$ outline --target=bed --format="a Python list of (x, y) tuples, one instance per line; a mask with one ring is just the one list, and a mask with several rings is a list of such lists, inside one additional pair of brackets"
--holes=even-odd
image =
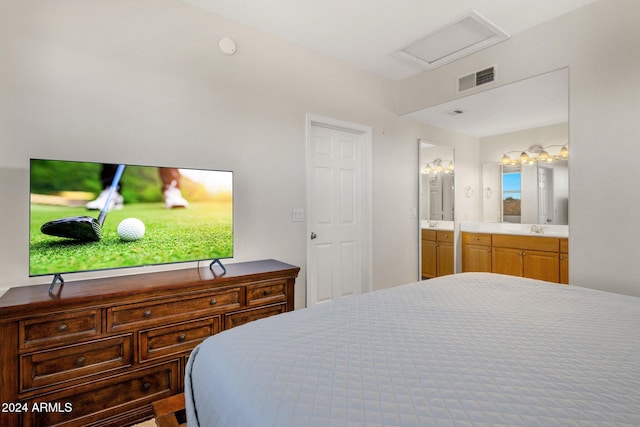
[(185, 373), (185, 390), (188, 427), (238, 426), (537, 426), (640, 426), (640, 298), (490, 273), (463, 273), (391, 288), (262, 319), (209, 337), (192, 352)]

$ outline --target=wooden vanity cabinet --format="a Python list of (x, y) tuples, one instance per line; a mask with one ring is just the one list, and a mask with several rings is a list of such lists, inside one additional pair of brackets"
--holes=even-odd
[(441, 231), (436, 231), (437, 253), (437, 276), (441, 276), (454, 274), (454, 231)]
[(423, 229), (421, 233), (421, 270), (422, 278), (433, 278), (437, 276), (437, 253), (436, 230), (425, 230)]
[(569, 284), (569, 266), (568, 243), (568, 239), (562, 238), (560, 241), (560, 283), (565, 284)]
[(421, 270), (423, 278), (430, 278), (452, 274), (454, 273), (454, 232), (443, 230), (428, 230), (422, 229), (421, 249), (422, 248)]
[(188, 356), (193, 348), (209, 336), (238, 325), (294, 309), (294, 286), (299, 268), (273, 260), (228, 264), (226, 273), (215, 267), (216, 274), (207, 267), (69, 282), (56, 289), (57, 294), (49, 297), (47, 285), (10, 288), (0, 299), (0, 401), (11, 405), (11, 410), (0, 413), (0, 426), (128, 426), (152, 417), (152, 402), (183, 392), (183, 379)]
[(525, 277), (559, 283), (560, 279), (559, 252), (559, 238), (493, 234), (492, 239), (492, 272)]
[(463, 272), (490, 272), (537, 279), (558, 283), (568, 283), (568, 250), (567, 239), (561, 239), (552, 237), (462, 232), (462, 258)]
[(462, 232), (462, 246), (463, 250), (462, 259), (462, 268), (463, 272), (491, 272), (492, 260), (491, 234), (481, 233), (470, 233)]

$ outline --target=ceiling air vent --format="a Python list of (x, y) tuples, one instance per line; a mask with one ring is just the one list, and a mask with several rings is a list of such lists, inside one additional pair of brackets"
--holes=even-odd
[(495, 67), (493, 66), (486, 69), (469, 74), (462, 77), (458, 78), (458, 93), (463, 92), (491, 82), (495, 81)]

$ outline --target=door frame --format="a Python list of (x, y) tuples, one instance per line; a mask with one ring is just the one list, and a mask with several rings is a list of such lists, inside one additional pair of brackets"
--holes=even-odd
[[(307, 113), (306, 118), (306, 203), (307, 219), (311, 217), (312, 168), (311, 143), (311, 130), (314, 125), (343, 131), (358, 134), (362, 140), (361, 154), (361, 165), (362, 170), (361, 181), (362, 196), (361, 201), (361, 210), (362, 214), (360, 232), (362, 248), (361, 252), (362, 272), (362, 287), (361, 292), (368, 292), (373, 290), (373, 278), (372, 217), (372, 164), (373, 130), (368, 126), (336, 119)], [(310, 236), (312, 231), (311, 220), (306, 220), (307, 224), (305, 237), (306, 241), (306, 270), (307, 274), (306, 283), (306, 306), (309, 306), (309, 263), (311, 256)]]

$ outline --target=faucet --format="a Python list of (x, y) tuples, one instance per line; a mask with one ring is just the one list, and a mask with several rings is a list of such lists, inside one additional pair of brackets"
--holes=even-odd
[(530, 228), (530, 233), (543, 234), (544, 232), (544, 228), (542, 225), (532, 224)]

